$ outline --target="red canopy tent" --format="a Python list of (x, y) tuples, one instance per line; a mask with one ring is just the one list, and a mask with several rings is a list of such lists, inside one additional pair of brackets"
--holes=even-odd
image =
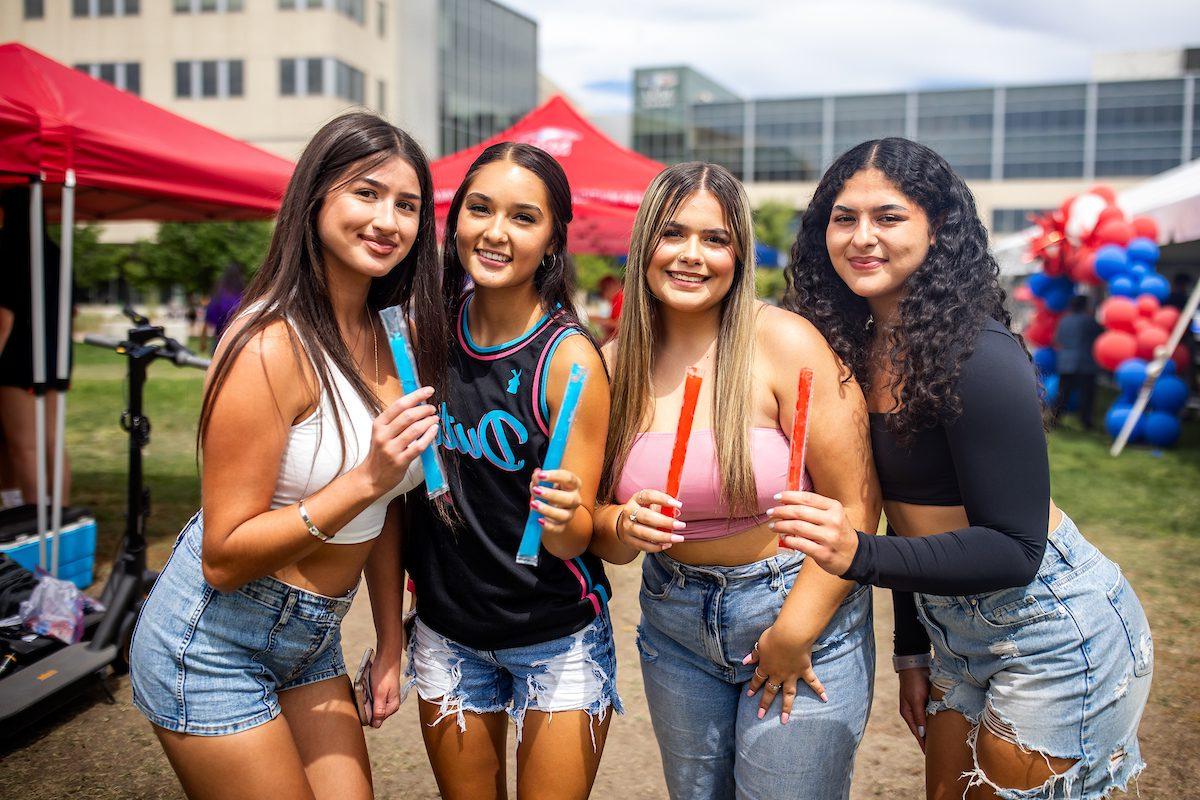
[(555, 157), (564, 168), (573, 192), (574, 220), (570, 229), (570, 244), (573, 251), (616, 255), (626, 253), (636, 210), (649, 183), (664, 168), (662, 164), (618, 145), (592, 125), (561, 96), (555, 96), (506, 130), (475, 146), (442, 158), (431, 165), (439, 225), (444, 225), (450, 201), (474, 159), (490, 145), (505, 141), (525, 142), (542, 148)]
[[(70, 316), (72, 232), (75, 218), (168, 220), (243, 219), (270, 217), (277, 210), (294, 166), (289, 161), (187, 120), (50, 59), (18, 43), (0, 44), (0, 181), (0, 186), (29, 185), (34, 385), (38, 450), (38, 496), (39, 560), (45, 566), (46, 501), (45, 473), (46, 301), (57, 301), (61, 320)], [(43, 210), (62, 221), (59, 298), (43, 298)], [(65, 394), (59, 391), (51, 530), (58, 531), (61, 521), (63, 424), (65, 420)], [(59, 379), (67, 378), (68, 325), (59, 325), (58, 348)], [(56, 574), (59, 537), (55, 535), (50, 567)]]

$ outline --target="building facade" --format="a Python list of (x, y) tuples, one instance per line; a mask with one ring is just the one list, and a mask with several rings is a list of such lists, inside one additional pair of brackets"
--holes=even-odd
[(536, 105), (537, 24), (490, 0), (7, 0), (0, 4), (0, 41), (17, 41), (187, 118), (294, 159), (311, 136), (327, 120), (351, 108), (369, 108), (412, 133), (433, 156), (474, 143), (507, 126)]
[[(1025, 228), (1030, 213), (1059, 205), (1065, 197), (1101, 180), (1118, 188), (1200, 157), (1200, 106), (1196, 98), (1196, 73), (1188, 71), (1186, 57), (1175, 60), (1181, 67), (1174, 76), (1051, 85), (975, 88), (962, 90), (748, 100), (730, 95), (695, 100), (680, 92), (651, 94), (647, 105), (642, 86), (682, 85), (693, 70), (675, 67), (635, 70), (633, 149), (668, 163), (696, 159), (723, 164), (746, 183), (754, 200), (777, 199), (803, 208), (825, 169), (839, 155), (864, 140), (899, 135), (925, 143), (944, 156), (972, 187), (983, 218), (996, 233)], [(670, 136), (660, 136), (663, 117), (676, 121)]]

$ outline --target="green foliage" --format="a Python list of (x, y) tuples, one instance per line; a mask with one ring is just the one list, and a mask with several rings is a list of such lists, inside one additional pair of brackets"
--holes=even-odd
[(797, 216), (796, 209), (790, 205), (776, 201), (766, 201), (753, 211), (754, 232), (757, 241), (784, 252), (789, 252), (796, 233), (795, 223)]
[(577, 283), (580, 289), (592, 294), (597, 293), (600, 280), (607, 275), (612, 275), (619, 280), (623, 280), (623, 271), (613, 258), (592, 254), (578, 254), (573, 256), (576, 268)]
[(248, 275), (256, 271), (265, 256), (271, 236), (271, 222), (227, 222), (183, 223), (171, 222), (160, 225), (155, 245), (141, 248), (146, 280), (158, 286), (179, 286), (190, 296), (207, 293), (230, 262), (241, 263)]
[(766, 269), (761, 268), (756, 270), (755, 279), (756, 288), (758, 297), (765, 300), (769, 299), (777, 302), (781, 300), (785, 289), (785, 282), (784, 271), (778, 268)]

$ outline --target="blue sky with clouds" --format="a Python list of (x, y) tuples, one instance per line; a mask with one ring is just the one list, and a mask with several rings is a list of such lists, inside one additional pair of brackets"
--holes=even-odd
[(538, 20), (542, 72), (592, 113), (613, 113), (630, 108), (630, 81), (633, 67), (687, 63), (745, 97), (760, 97), (1068, 81), (1089, 78), (1094, 57), (1108, 52), (1200, 46), (1200, 2), (1193, 0), (863, 0), (844, 2), (761, 0), (754, 2), (694, 0), (500, 0)]

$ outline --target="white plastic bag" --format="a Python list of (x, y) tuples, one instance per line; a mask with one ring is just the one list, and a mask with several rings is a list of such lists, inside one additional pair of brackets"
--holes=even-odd
[(67, 644), (72, 644), (82, 640), (85, 597), (72, 582), (55, 578), (40, 571), (39, 581), (28, 600), (21, 603), (19, 612), (22, 626), (40, 635), (57, 638)]

